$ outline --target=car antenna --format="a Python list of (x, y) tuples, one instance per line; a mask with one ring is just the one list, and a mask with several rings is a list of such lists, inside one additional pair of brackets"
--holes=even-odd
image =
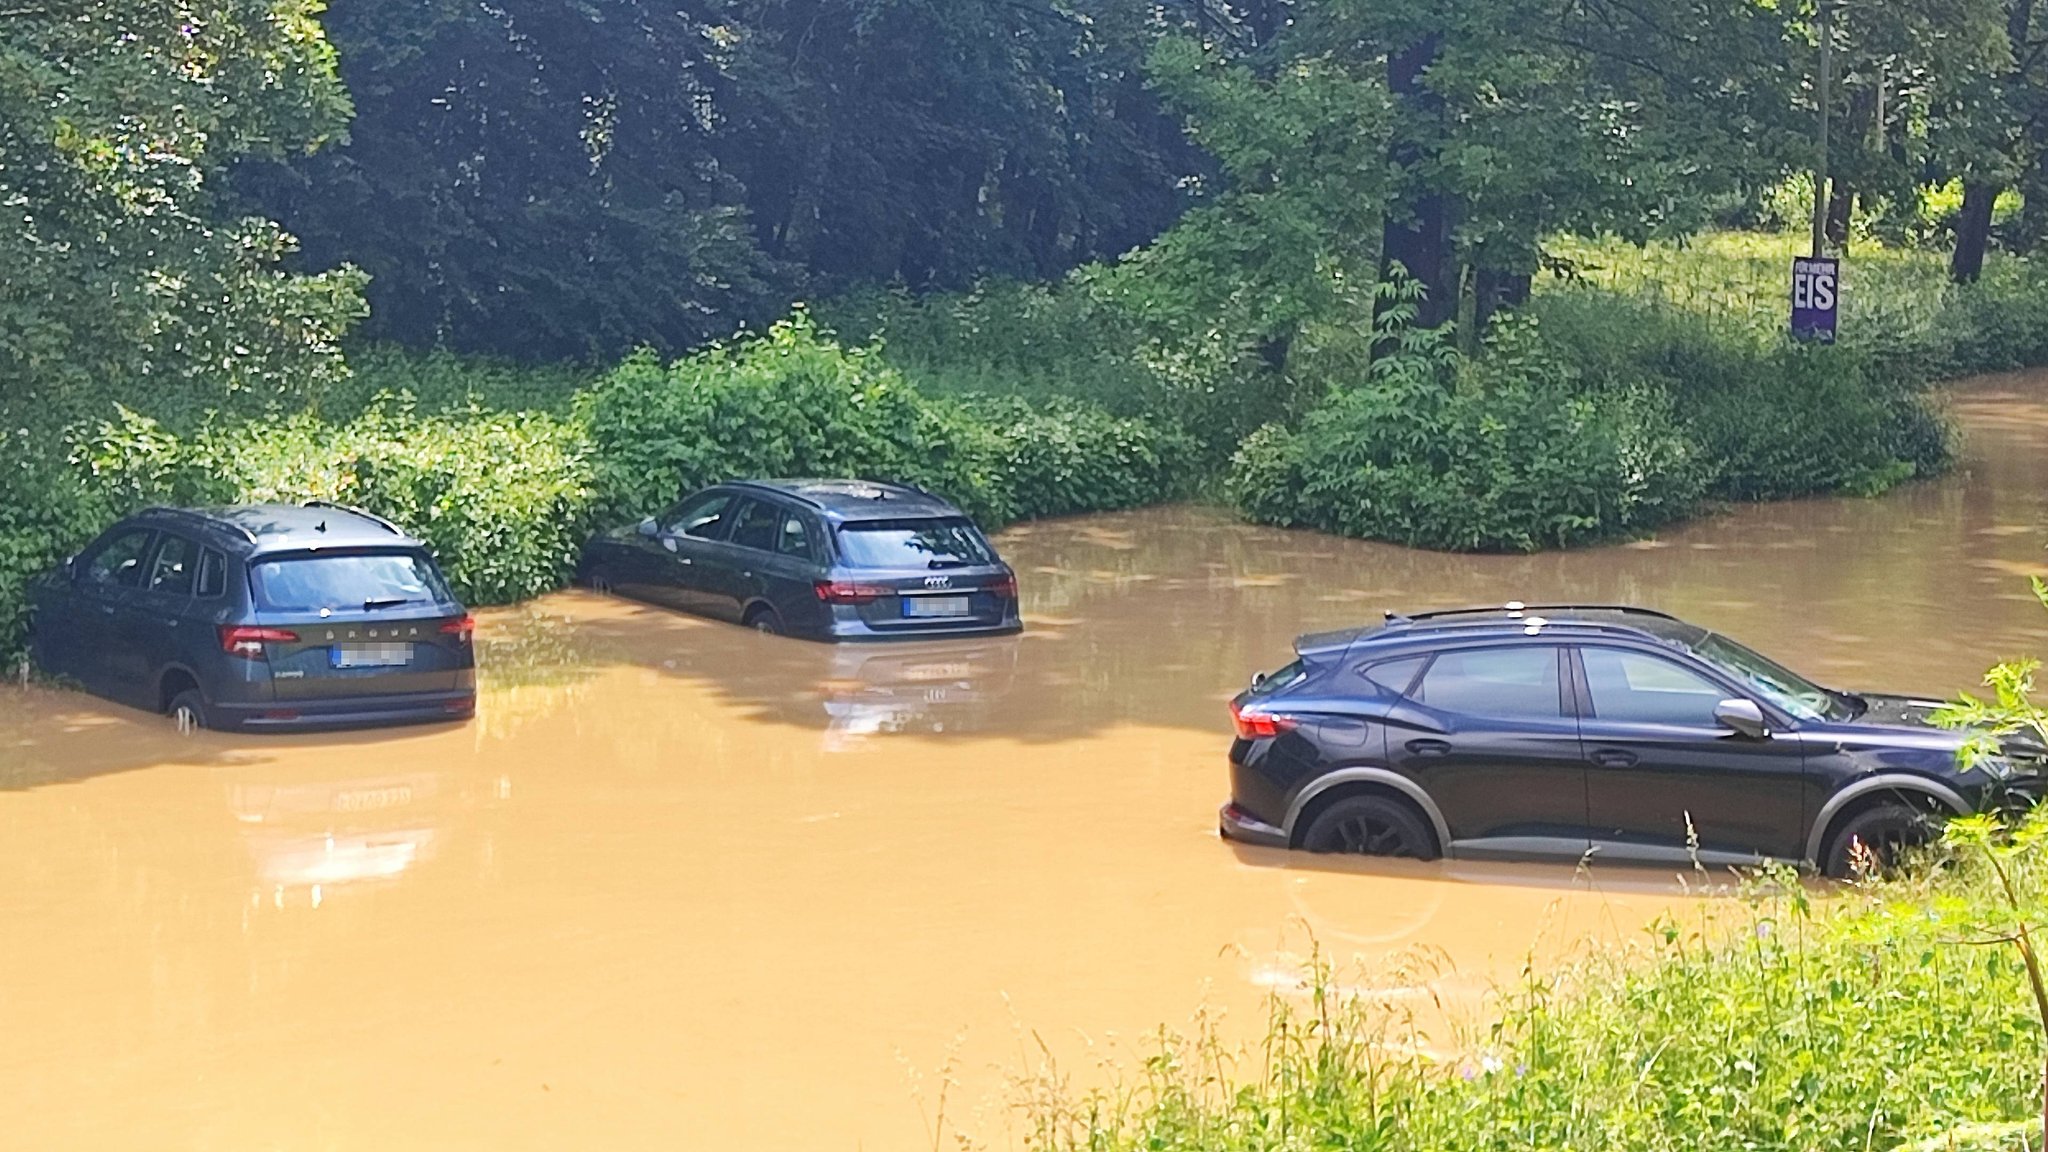
[(323, 519), (314, 527), (317, 532), (325, 533), (328, 530), (326, 521)]

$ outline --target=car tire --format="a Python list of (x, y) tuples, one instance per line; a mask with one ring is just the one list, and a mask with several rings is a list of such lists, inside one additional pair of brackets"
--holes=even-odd
[(745, 620), (745, 626), (765, 635), (776, 636), (784, 635), (784, 630), (779, 616), (773, 609), (762, 607), (749, 612)]
[(1885, 803), (1856, 812), (1836, 828), (1819, 861), (1823, 874), (1832, 879), (1849, 879), (1865, 868), (1872, 867), (1880, 874), (1895, 870), (1904, 851), (1931, 842), (1939, 835), (1938, 821), (1926, 811), (1901, 803)]
[(177, 694), (171, 702), (167, 714), (182, 733), (207, 729), (211, 727), (204, 699), (197, 689), (188, 689)]
[(1366, 795), (1340, 799), (1318, 812), (1303, 835), (1301, 846), (1312, 853), (1371, 855), (1429, 860), (1437, 858), (1439, 851), (1435, 838), (1424, 817), (1412, 805), (1388, 796)]

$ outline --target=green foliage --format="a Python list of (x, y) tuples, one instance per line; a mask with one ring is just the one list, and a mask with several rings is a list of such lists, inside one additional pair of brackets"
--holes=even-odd
[(970, 400), (967, 410), (990, 429), (997, 445), (993, 480), (1010, 518), (1030, 519), (1154, 504), (1183, 492), (1191, 481), (1188, 464), (1195, 458), (1196, 445), (1179, 430), (1139, 419), (1118, 417), (1085, 403), (1056, 398), (1033, 402), (1013, 397)]
[(712, 349), (665, 366), (650, 353), (636, 354), (579, 397), (578, 412), (588, 427), (598, 458), (598, 507), (609, 518), (650, 514), (698, 486), (738, 477), (856, 476), (915, 485), (952, 496), (977, 515), (1003, 520), (1011, 511), (993, 481), (996, 439), (955, 405), (920, 395), (872, 349), (844, 349), (823, 336), (802, 313), (754, 340)]
[(360, 314), (360, 277), (346, 269), (315, 276), (289, 275), (277, 268), (292, 243), (267, 220), (228, 218), (216, 208), (213, 186), (220, 169), (240, 157), (313, 149), (338, 133), (349, 108), (320, 26), (318, 0), (226, 0), (208, 5), (90, 0), (78, 3), (10, 5), (0, 11), (0, 197), (9, 221), (0, 238), (0, 426), (11, 427), (60, 409), (75, 413), (133, 391), (213, 405), (244, 396), (292, 398), (339, 373), (334, 341)]
[[(1409, 1026), (1338, 992), (1346, 975), (1319, 964), (1313, 997), (1303, 1004), (1278, 1001), (1260, 1059), (1240, 1063), (1215, 1037), (1167, 1041), (1133, 1090), (1077, 1098), (1051, 1085), (1027, 1108), (1031, 1147), (1042, 1152), (1376, 1150), (1628, 1149), (1632, 1152), (1690, 1152), (1702, 1148), (1787, 1152), (1827, 1149), (2011, 1150), (2039, 1146), (2042, 1042), (2022, 957), (1979, 931), (2013, 922), (2013, 905), (1983, 852), (1958, 844), (1904, 878), (1813, 894), (1788, 870), (1770, 872), (1741, 888), (1742, 902), (1659, 921), (1633, 946), (1608, 948), (1524, 978), (1500, 994), (1492, 1027), (1458, 1038), (1443, 1057), (1415, 1056)], [(2021, 908), (2038, 909), (2048, 891), (2048, 833), (2038, 816), (2016, 833), (2001, 861)]]
[(1590, 389), (1527, 328), (1510, 325), (1498, 328), (1481, 360), (1445, 362), (1443, 333), (1418, 342), (1415, 333), (1387, 332), (1402, 349), (1375, 362), (1372, 378), (1309, 413), (1297, 430), (1271, 425), (1247, 441), (1236, 461), (1229, 492), (1251, 519), (1450, 550), (1533, 551), (1641, 532), (1687, 514), (1702, 494), (1705, 472), (1660, 391), (1633, 387)]

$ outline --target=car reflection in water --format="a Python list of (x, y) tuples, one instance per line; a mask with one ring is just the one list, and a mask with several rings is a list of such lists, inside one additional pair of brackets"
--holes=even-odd
[(256, 867), (260, 895), (280, 907), (304, 901), (317, 908), (337, 887), (393, 881), (435, 853), (437, 833), (428, 816), (442, 788), (438, 773), (416, 773), (319, 782), (238, 784), (230, 787), (230, 803)]
[(921, 644), (910, 647), (838, 646), (831, 649), (818, 685), (828, 726), (822, 744), (827, 751), (844, 751), (878, 735), (965, 733), (987, 728), (994, 706), (1008, 693), (1016, 671), (1019, 640)]

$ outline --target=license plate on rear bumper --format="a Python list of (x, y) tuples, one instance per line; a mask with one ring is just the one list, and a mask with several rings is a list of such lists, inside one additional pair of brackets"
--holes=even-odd
[(413, 646), (408, 643), (337, 644), (330, 651), (330, 666), (337, 669), (404, 666), (411, 663)]
[(905, 618), (961, 618), (971, 615), (971, 599), (966, 596), (916, 597), (907, 597), (902, 601)]

